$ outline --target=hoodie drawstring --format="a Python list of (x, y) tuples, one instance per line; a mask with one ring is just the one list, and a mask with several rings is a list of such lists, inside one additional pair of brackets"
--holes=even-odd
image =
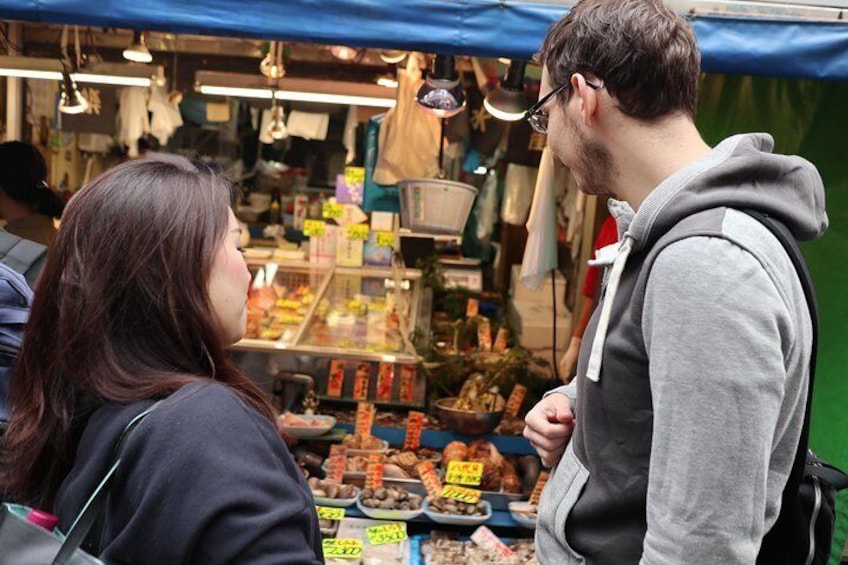
[(612, 265), (606, 288), (605, 295), (600, 316), (591, 349), (591, 353), (585, 377), (595, 382), (599, 382), (604, 346), (613, 303), (626, 262), (633, 245), (633, 238), (625, 234)]

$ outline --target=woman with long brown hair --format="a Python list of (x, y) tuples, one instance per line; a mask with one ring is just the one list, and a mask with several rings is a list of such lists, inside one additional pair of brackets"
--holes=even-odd
[(273, 409), (261, 391), (229, 360), (225, 347), (241, 338), (245, 330), (247, 289), (251, 280), (239, 248), (240, 229), (230, 207), (231, 186), (215, 173), (176, 157), (127, 162), (101, 175), (71, 199), (37, 287), (21, 355), (10, 393), (11, 418), (0, 451), (0, 493), (57, 513), (60, 529), (66, 532), (110, 464), (119, 435), (129, 420), (158, 399), (165, 399), (123, 443), (121, 465), (113, 483), (102, 528), (95, 528), (83, 547), (111, 563), (322, 563), (321, 542), (313, 501), (302, 476), (275, 427)]

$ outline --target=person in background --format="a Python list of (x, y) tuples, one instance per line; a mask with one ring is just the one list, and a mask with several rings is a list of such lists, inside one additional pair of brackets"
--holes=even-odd
[(48, 172), (46, 161), (39, 150), (33, 145), (17, 141), (12, 141), (0, 144), (0, 216), (6, 221), (5, 230), (13, 234), (49, 247), (56, 232), (53, 220), (61, 217), (64, 206), (62, 198), (47, 185)]
[(799, 278), (783, 246), (770, 231), (743, 210), (754, 209), (784, 224), (798, 240), (816, 240), (827, 228), (823, 182), (814, 166), (800, 157), (773, 154), (774, 139), (766, 133), (734, 135), (712, 148), (703, 141), (695, 125), (701, 59), (690, 23), (659, 0), (581, 0), (549, 31), (539, 55), (543, 68), (539, 102), (526, 113), (532, 128), (547, 135), (548, 146), (571, 171), (581, 191), (611, 197), (608, 207), (616, 220), (622, 241), (609, 259), (604, 291), (583, 339), (574, 381), (549, 393), (527, 413), (524, 434), (536, 448), (546, 466), (556, 465), (540, 499), (536, 536), (537, 556), (543, 564), (754, 564), (765, 536), (775, 523), (802, 432), (812, 344), (811, 317)]
[(323, 564), (321, 538), (314, 502), (304, 478), (275, 427), (275, 412), (262, 391), (231, 362), (225, 349), (245, 333), (247, 291), (251, 279), (239, 245), (241, 231), (231, 208), (232, 188), (219, 175), (180, 157), (159, 158), (129, 161), (103, 173), (76, 194), (69, 204), (38, 284), (19, 363), (10, 390), (11, 419), (0, 447), (0, 491), (31, 506), (51, 510), (59, 517), (59, 529), (67, 531), (111, 463), (119, 435), (130, 420), (158, 399), (164, 399), (122, 444), (121, 466), (110, 491), (103, 528), (95, 528), (82, 547), (108, 563), (263, 564)]
[[(582, 340), (584, 333), (594, 309), (596, 302), (595, 298), (600, 286), (600, 267), (591, 264), (587, 269), (581, 294), (583, 298), (580, 315), (574, 327), (568, 348), (560, 360), (559, 373), (561, 378), (565, 384), (569, 383), (573, 377)], [(608, 215), (604, 220), (594, 242), (592, 259), (596, 259), (598, 250), (618, 241), (617, 227), (613, 217)]]

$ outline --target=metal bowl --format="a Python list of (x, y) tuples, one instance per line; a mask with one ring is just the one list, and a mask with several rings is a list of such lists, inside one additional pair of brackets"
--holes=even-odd
[(501, 421), (504, 413), (505, 402), (499, 396), (497, 404), (497, 410), (492, 412), (482, 412), (453, 409), (457, 397), (449, 397), (436, 400), (434, 404), (437, 418), (453, 431), (468, 435), (483, 435), (491, 433)]

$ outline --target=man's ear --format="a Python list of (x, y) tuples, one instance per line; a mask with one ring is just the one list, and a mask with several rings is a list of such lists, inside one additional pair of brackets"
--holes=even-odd
[(599, 91), (592, 88), (587, 84), (584, 76), (580, 73), (574, 73), (571, 78), (571, 83), (573, 91), (579, 98), (579, 106), (583, 122), (585, 126), (590, 127), (596, 123), (599, 103)]

